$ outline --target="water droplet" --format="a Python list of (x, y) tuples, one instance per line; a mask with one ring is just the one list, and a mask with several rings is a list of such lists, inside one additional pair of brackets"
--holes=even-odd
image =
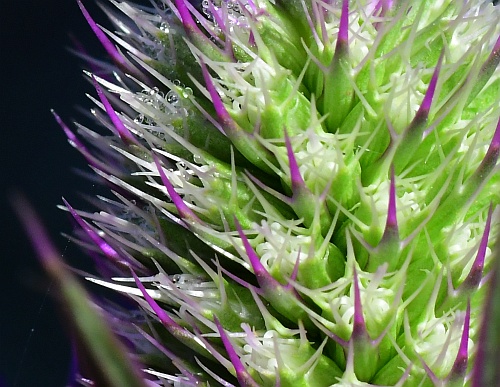
[(179, 282), (181, 280), (181, 276), (180, 274), (176, 274), (172, 276), (171, 279), (172, 282), (175, 283)]
[(195, 155), (197, 154), (193, 155), (193, 159), (195, 163), (200, 164), (204, 163), (204, 159), (199, 155)]
[(192, 96), (193, 94), (193, 90), (189, 87), (187, 87), (182, 90), (182, 94), (183, 98), (188, 98)]
[(178, 94), (175, 91), (171, 90), (166, 94), (166, 101), (171, 104), (175, 104), (178, 102), (179, 98)]
[(162, 22), (159, 27), (160, 30), (165, 33), (169, 33), (170, 32), (169, 25), (167, 24), (168, 23)]

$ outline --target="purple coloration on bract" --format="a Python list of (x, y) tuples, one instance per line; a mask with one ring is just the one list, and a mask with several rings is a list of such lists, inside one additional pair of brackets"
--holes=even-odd
[(364, 341), (369, 340), (369, 337), (366, 329), (366, 325), (365, 320), (363, 314), (363, 310), (360, 293), (358, 276), (356, 268), (354, 266), (353, 271), (354, 302), (353, 329), (351, 339), (355, 341), (364, 340)]
[(344, 46), (348, 46), (348, 41), (349, 35), (348, 37), (349, 25), (349, 0), (343, 0), (342, 3), (341, 17), (340, 17), (338, 37), (337, 44), (337, 50), (340, 46), (340, 45)]
[(181, 217), (185, 220), (195, 221), (200, 224), (202, 223), (200, 219), (194, 213), (184, 202), (179, 194), (175, 190), (172, 184), (164, 172), (159, 160), (157, 156), (153, 153), (153, 158), (162, 182), (169, 194), (170, 198), (176, 207)]
[(292, 186), (293, 195), (295, 196), (298, 192), (306, 188), (305, 183), (300, 173), (298, 165), (291, 145), (289, 135), (285, 129), (285, 142), (290, 169), (291, 182)]
[(76, 221), (85, 232), (88, 236), (100, 249), (108, 258), (116, 263), (125, 267), (131, 267), (131, 262), (119, 253), (112, 247), (102, 238), (98, 234), (86, 221), (81, 218), (81, 217), (63, 197), (63, 201), (66, 207)]
[(217, 318), (215, 318), (214, 321), (224, 346), (232, 364), (234, 366), (239, 383), (243, 387), (260, 387), (253, 379), (247, 371), (243, 365), (230, 340), (224, 329)]
[(101, 101), (104, 106), (105, 110), (112, 122), (117, 131), (118, 135), (125, 143), (130, 144), (138, 144), (136, 139), (125, 126), (113, 108), (101, 87), (94, 76), (92, 77), (93, 84)]
[(465, 376), (467, 369), (469, 354), (468, 346), (470, 330), (470, 316), (471, 312), (470, 301), (468, 301), (466, 310), (465, 315), (464, 324), (461, 338), (459, 350), (451, 371), (447, 378), (449, 380), (453, 380), (453, 381), (458, 379), (462, 381)]
[(415, 117), (415, 120), (419, 119), (423, 121), (427, 120), (435, 92), (444, 56), (444, 50), (440, 56), (429, 84), (423, 100)]
[(391, 177), (389, 191), (389, 197), (387, 217), (384, 233), (383, 239), (392, 235), (398, 235), (398, 223), (397, 218), (396, 197), (396, 193), (395, 174), (394, 169), (395, 168), (391, 167)]
[(134, 67), (119, 51), (116, 47), (105, 34), (92, 18), (84, 6), (81, 0), (77, 0), (78, 5), (91, 28), (94, 33), (108, 54), (117, 65), (120, 68), (124, 71), (138, 77), (140, 79), (146, 79), (144, 74)]
[(483, 274), (484, 264), (490, 231), (492, 218), (493, 208), (492, 204), (490, 206), (487, 219), (485, 227), (476, 257), (469, 273), (467, 277), (460, 286), (459, 290), (463, 289), (466, 291), (472, 290), (478, 287), (480, 283), (483, 278)]

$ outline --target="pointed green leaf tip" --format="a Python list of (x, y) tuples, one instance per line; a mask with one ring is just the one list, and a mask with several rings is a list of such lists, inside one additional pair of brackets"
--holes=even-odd
[[(81, 227), (76, 237), (94, 256), (104, 279), (92, 278), (94, 282), (131, 296), (138, 309), (126, 314), (127, 325), (112, 327), (129, 340), (127, 350), (141, 362), (149, 386), (247, 385), (268, 387), (391, 386), (450, 386), (491, 385), (498, 376), (498, 252), (500, 185), (500, 37), (500, 8), (487, 1), (285, 0), (158, 0), (149, 8), (111, 0), (118, 11), (103, 7), (119, 31), (114, 33), (98, 26), (78, 0), (86, 20), (115, 65), (104, 66), (113, 76), (93, 76), (96, 130), (78, 125), (75, 131), (54, 115), (69, 140), (110, 188), (115, 198), (99, 197), (97, 213), (67, 209)], [(81, 318), (89, 348), (98, 351), (89, 329), (99, 329)], [(108, 360), (94, 363), (100, 374), (113, 364)], [(97, 384), (100, 380), (84, 369), (80, 373)], [(67, 280), (58, 260), (56, 274)]]

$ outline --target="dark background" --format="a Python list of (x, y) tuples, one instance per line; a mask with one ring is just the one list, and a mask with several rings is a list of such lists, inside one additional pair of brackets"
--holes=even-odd
[[(90, 207), (78, 193), (93, 193), (92, 183), (77, 175), (75, 169), (88, 170), (82, 157), (67, 142), (63, 132), (55, 122), (50, 112), (53, 107), (69, 125), (74, 120), (86, 122), (78, 106), (87, 108), (92, 105), (83, 93), (92, 93), (92, 88), (82, 75), (83, 62), (66, 49), (72, 45), (69, 33), (75, 35), (93, 55), (103, 58), (104, 54), (74, 0), (35, 0), (29, 1), (1, 0), (0, 5), (0, 68), (1, 80), (0, 103), (0, 238), (0, 386), (16, 387), (35, 386), (48, 387), (65, 385), (69, 370), (70, 350), (62, 319), (54, 303), (55, 291), (46, 278), (8, 201), (8, 195), (15, 194), (16, 190), (25, 194), (34, 206), (66, 260), (81, 267), (89, 264), (87, 258), (71, 243), (61, 236), (61, 232), (71, 233), (72, 225), (66, 214), (56, 208), (64, 195), (75, 207)], [(98, 22), (105, 24), (107, 19), (92, 0), (83, 0), (86, 6)]]

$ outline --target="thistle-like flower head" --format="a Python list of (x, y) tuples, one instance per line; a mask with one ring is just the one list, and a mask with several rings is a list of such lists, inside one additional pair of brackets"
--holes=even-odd
[[(492, 356), (500, 351), (491, 344), (498, 340), (500, 313), (493, 308), (498, 287), (493, 245), (498, 231), (500, 127), (500, 8), (489, 1), (291, 0), (203, 0), (198, 8), (186, 0), (160, 0), (147, 7), (110, 0), (115, 8), (103, 7), (118, 32), (97, 25), (79, 0), (77, 4), (114, 64), (107, 65), (86, 56), (91, 67), (88, 76), (96, 91), (94, 115), (101, 128), (94, 130), (77, 124), (77, 135), (56, 115), (71, 144), (81, 152), (95, 172), (110, 186), (115, 198), (102, 198), (95, 213), (76, 211), (66, 201), (64, 207), (82, 228), (76, 239), (95, 256), (101, 276), (87, 279), (127, 295), (138, 304), (134, 311), (112, 307), (104, 308), (109, 326), (125, 340), (138, 370), (126, 373), (126, 385), (312, 386), (485, 386), (495, 380)], [(106, 370), (118, 372), (129, 363), (98, 356), (100, 347), (115, 348), (116, 344), (85, 342), (92, 333), (79, 326), (77, 335), (99, 372), (82, 366), (80, 381), (88, 386), (100, 379), (123, 387)], [(55, 263), (51, 271), (66, 290), (70, 276)], [(78, 303), (68, 298), (77, 322), (81, 318)]]

